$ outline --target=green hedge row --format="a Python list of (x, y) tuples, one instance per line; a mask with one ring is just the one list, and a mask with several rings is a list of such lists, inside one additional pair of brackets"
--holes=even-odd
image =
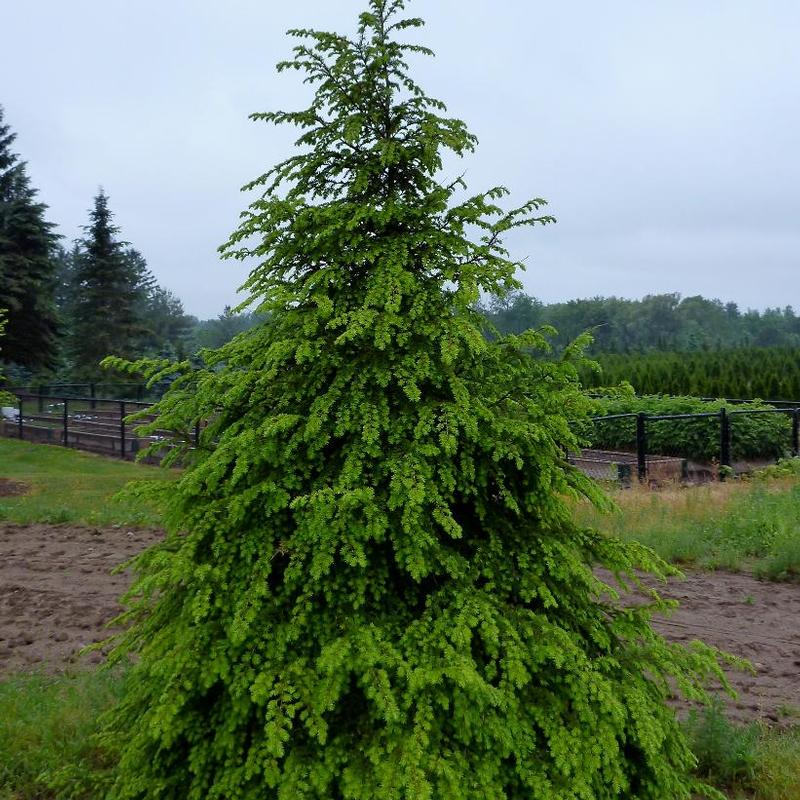
[(602, 370), (598, 373), (587, 367), (582, 370), (581, 379), (586, 387), (615, 386), (626, 380), (642, 395), (661, 393), (671, 395), (690, 395), (704, 397), (726, 397), (753, 399), (800, 401), (800, 348), (744, 348), (732, 350), (684, 352), (654, 352), (642, 354), (601, 354), (592, 356)]
[[(744, 413), (772, 407), (760, 402), (732, 405), (723, 400), (705, 401), (692, 397), (678, 397), (658, 395), (640, 396), (614, 396), (598, 398), (594, 402), (596, 416), (630, 413), (644, 413), (651, 415), (718, 413), (723, 407), (730, 411), (731, 447), (731, 461), (753, 459), (775, 459), (789, 456), (792, 443), (792, 422), (790, 413)], [(720, 458), (721, 426), (719, 416), (686, 420), (647, 421), (648, 453), (675, 456), (696, 461), (714, 461)], [(633, 417), (615, 420), (604, 420), (588, 423), (581, 429), (589, 448), (632, 451), (636, 449), (636, 421)]]

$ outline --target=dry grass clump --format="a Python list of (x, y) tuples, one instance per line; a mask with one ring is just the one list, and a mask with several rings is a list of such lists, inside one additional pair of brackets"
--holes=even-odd
[(800, 576), (800, 461), (794, 460), (754, 478), (716, 482), (698, 486), (670, 486), (656, 490), (640, 486), (612, 492), (617, 509), (606, 515), (585, 504), (578, 505), (576, 513), (581, 522), (624, 540), (637, 540), (651, 547), (667, 561), (712, 569), (751, 570), (760, 576), (775, 580), (786, 580)]

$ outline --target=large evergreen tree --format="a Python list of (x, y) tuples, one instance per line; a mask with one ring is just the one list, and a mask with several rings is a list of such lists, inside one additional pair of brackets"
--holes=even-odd
[[(1, 368), (0, 371), (0, 406), (11, 405), (16, 404), (16, 398), (8, 392), (3, 389), (5, 377)], [(5, 313), (4, 309), (0, 309), (0, 355), (2, 355), (4, 334), (6, 324)], [(2, 363), (2, 359), (0, 359), (0, 364)]]
[(145, 334), (142, 343), (143, 353), (182, 359), (186, 354), (189, 348), (190, 333), (194, 324), (192, 318), (185, 313), (181, 300), (170, 291), (156, 284), (148, 292), (144, 313)]
[(101, 190), (95, 198), (84, 238), (78, 241), (76, 251), (72, 253), (70, 300), (69, 343), (70, 369), (74, 377), (90, 380), (101, 376), (100, 361), (109, 354), (130, 358), (139, 355), (138, 345), (143, 333), (143, 311), (150, 275), (140, 253), (127, 247), (117, 236), (119, 229), (112, 224), (113, 215), (108, 206), (108, 196)]
[(528, 349), (547, 345), (537, 333), (486, 341), (475, 305), (481, 291), (496, 293), (516, 284), (501, 236), (515, 226), (548, 222), (537, 199), (507, 213), (497, 207), (502, 188), (467, 197), (461, 180), (442, 180), (442, 154), (471, 152), (476, 140), (409, 78), (405, 59), (429, 51), (396, 40), (422, 21), (400, 18), (404, 0), (371, 0), (354, 37), (303, 30), (288, 69), (300, 69), (317, 88), (313, 104), (303, 111), (254, 114), (255, 118), (301, 127), (297, 153), (252, 183), (261, 192), (225, 249), (227, 256), (259, 259), (246, 286), (270, 322), (244, 333), (209, 357), (207, 368), (184, 371), (160, 405), (155, 427), (189, 432), (197, 420), (208, 420), (199, 449), (175, 452), (189, 467), (165, 492), (167, 540), (137, 559), (140, 576), (130, 595), (132, 627), (118, 644), (117, 656), (136, 652), (126, 695), (106, 730), (122, 757), (109, 798), (221, 800), (426, 800), (689, 798), (691, 757), (666, 698), (674, 688), (695, 696), (717, 663), (711, 650), (666, 644), (648, 621), (658, 603), (621, 610), (592, 571), (596, 563), (628, 576), (637, 568), (666, 569), (648, 551), (575, 526), (564, 498), (577, 493), (601, 501), (593, 485), (564, 462), (564, 447), (576, 446), (567, 421), (585, 411), (570, 351), (564, 361), (528, 358)]
[(0, 106), (0, 307), (7, 310), (7, 326), (3, 359), (34, 371), (54, 367), (58, 350), (58, 325), (54, 299), (57, 265), (55, 256), (57, 236), (53, 231), (54, 225), (45, 219), (46, 205), (36, 201), (37, 191), (31, 187), (25, 164), (11, 149), (16, 136), (4, 121), (3, 110)]

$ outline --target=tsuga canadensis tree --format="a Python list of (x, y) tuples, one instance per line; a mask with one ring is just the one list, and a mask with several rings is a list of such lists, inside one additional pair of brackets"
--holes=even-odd
[(99, 361), (110, 355), (134, 359), (139, 353), (138, 344), (143, 333), (142, 310), (151, 277), (142, 256), (118, 239), (119, 229), (112, 224), (113, 214), (109, 208), (107, 195), (100, 189), (90, 212), (90, 224), (84, 227), (85, 234), (71, 255), (69, 298), (69, 369), (73, 377), (90, 381), (104, 376)]
[(56, 275), (57, 271), (56, 248), (58, 237), (53, 231), (54, 225), (45, 219), (47, 206), (36, 199), (37, 191), (31, 186), (25, 163), (11, 150), (16, 136), (4, 121), (3, 110), (0, 106), (0, 308), (6, 309), (7, 325), (3, 359), (34, 373), (56, 366), (58, 350), (58, 320), (55, 304)]
[[(403, 39), (423, 22), (402, 16), (404, 0), (371, 0), (353, 36), (297, 29), (294, 55), (278, 69), (300, 71), (316, 92), (307, 109), (253, 114), (253, 119), (299, 126), (296, 153), (248, 185), (259, 192), (223, 251), (228, 257), (257, 260), (245, 285), (256, 308), (270, 319), (205, 355), (204, 366), (138, 363), (128, 368), (180, 375), (159, 405), (153, 427), (185, 433), (187, 444), (171, 453), (188, 467), (163, 493), (167, 538), (137, 559), (138, 578), (128, 596), (130, 628), (118, 640), (111, 662), (135, 654), (124, 697), (108, 718), (103, 735), (121, 758), (107, 799), (265, 800), (574, 800), (691, 798), (693, 759), (666, 698), (674, 691), (699, 699), (708, 676), (721, 676), (715, 652), (700, 643), (690, 648), (665, 642), (649, 625), (660, 600), (622, 608), (592, 570), (598, 564), (631, 581), (637, 568), (663, 575), (667, 569), (649, 550), (576, 526), (567, 497), (603, 500), (595, 486), (565, 461), (565, 449), (577, 446), (569, 421), (587, 412), (576, 376), (577, 344), (560, 360), (529, 357), (531, 348), (548, 349), (542, 332), (486, 339), (476, 304), (482, 291), (495, 295), (519, 284), (502, 236), (516, 227), (548, 223), (539, 198), (503, 212), (501, 187), (469, 196), (461, 179), (442, 178), (444, 155), (472, 152), (476, 139), (413, 81), (405, 61), (430, 52)], [(192, 449), (190, 434), (203, 421), (200, 447)]]

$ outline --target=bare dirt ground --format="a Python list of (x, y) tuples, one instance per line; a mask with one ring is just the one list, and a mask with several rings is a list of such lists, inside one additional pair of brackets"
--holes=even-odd
[[(78, 660), (79, 649), (104, 637), (106, 623), (121, 610), (116, 600), (129, 583), (126, 575), (110, 575), (110, 570), (158, 539), (158, 532), (121, 528), (91, 528), (60, 525), (14, 525), (0, 523), (0, 674), (42, 668), (55, 672), (72, 663), (96, 663), (103, 657), (96, 652)], [(750, 660), (758, 670), (756, 675), (734, 673), (730, 676), (740, 696), (727, 709), (735, 719), (763, 718), (775, 722), (800, 722), (800, 585), (759, 582), (746, 574), (712, 573), (689, 573), (684, 581), (671, 583), (661, 594), (679, 600), (682, 606), (670, 618), (657, 620), (657, 628), (672, 641), (702, 640)]]
[(0, 478), (0, 497), (22, 496), (28, 493), (29, 488), (26, 484), (5, 478)]
[[(646, 580), (664, 597), (679, 601), (680, 606), (668, 616), (654, 618), (654, 627), (670, 641), (684, 643), (698, 639), (750, 662), (757, 672), (728, 670), (728, 678), (739, 696), (734, 700), (724, 695), (727, 716), (738, 721), (761, 719), (775, 723), (800, 725), (800, 584), (759, 581), (745, 573), (685, 571), (685, 579), (673, 579), (666, 585)], [(600, 577), (614, 586), (612, 579), (600, 571)]]
[(687, 573), (684, 581), (671, 583), (661, 594), (680, 601), (680, 606), (670, 618), (656, 621), (655, 626), (668, 640), (683, 642), (699, 639), (750, 661), (757, 674), (735, 672), (729, 675), (739, 698), (728, 703), (727, 713), (732, 718), (742, 720), (760, 718), (775, 722), (800, 724), (800, 584), (758, 581), (748, 575), (721, 572)]
[[(158, 532), (121, 528), (95, 528), (60, 525), (17, 525), (0, 523), (0, 674), (42, 667), (53, 672), (76, 660), (80, 649), (109, 635), (105, 625), (119, 613), (118, 597), (127, 587), (130, 578), (124, 574), (110, 575), (112, 568), (128, 559), (158, 539)], [(97, 663), (103, 656), (93, 653), (80, 660), (84, 663)]]

